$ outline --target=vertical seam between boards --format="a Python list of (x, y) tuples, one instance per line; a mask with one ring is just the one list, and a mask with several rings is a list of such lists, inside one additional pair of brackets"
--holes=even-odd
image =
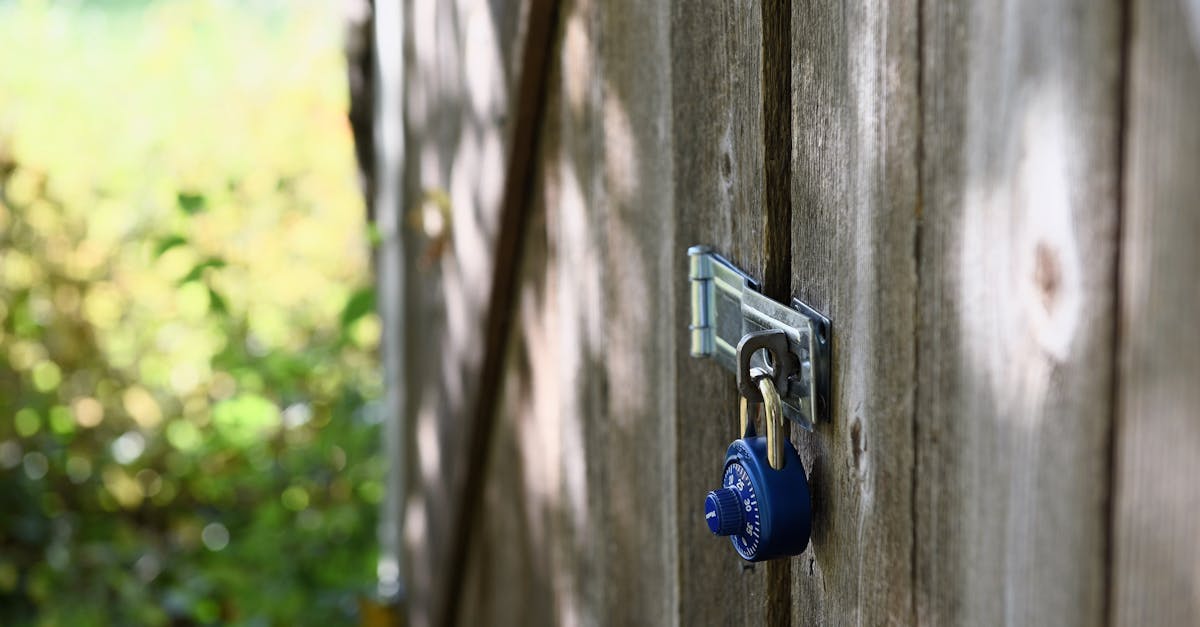
[[(762, 215), (763, 291), (766, 296), (786, 302), (791, 291), (791, 160), (792, 143), (791, 18), (791, 0), (769, 0), (761, 5), (760, 52), (762, 113), (763, 177), (764, 211)], [(769, 625), (791, 624), (791, 558), (768, 563), (765, 569), (767, 577), (766, 616)]]
[(1119, 60), (1115, 97), (1117, 101), (1115, 159), (1115, 213), (1113, 234), (1113, 254), (1111, 270), (1113, 299), (1111, 303), (1112, 319), (1110, 338), (1109, 420), (1107, 438), (1107, 491), (1105, 507), (1104, 590), (1102, 601), (1103, 620), (1110, 626), (1116, 623), (1116, 573), (1115, 566), (1118, 505), (1117, 501), (1119, 449), (1117, 439), (1120, 425), (1122, 393), (1119, 383), (1124, 358), (1122, 325), (1123, 305), (1123, 286), (1122, 277), (1124, 216), (1126, 204), (1128, 153), (1128, 129), (1132, 95), (1131, 84), (1131, 65), (1133, 34), (1133, 0), (1118, 0)]
[(919, 589), (919, 508), (918, 504), (920, 471), (919, 442), (920, 433), (918, 420), (921, 394), (919, 373), (921, 345), (918, 340), (921, 324), (921, 299), (923, 294), (922, 275), (922, 246), (925, 179), (925, 104), (925, 54), (926, 50), (925, 15), (925, 0), (916, 0), (916, 50), (917, 60), (916, 83), (917, 119), (915, 155), (916, 167), (916, 201), (913, 232), (914, 297), (912, 304), (913, 344), (912, 367), (913, 387), (910, 418), (910, 433), (912, 452), (912, 464), (910, 478), (910, 614), (912, 625), (919, 625), (918, 593)]

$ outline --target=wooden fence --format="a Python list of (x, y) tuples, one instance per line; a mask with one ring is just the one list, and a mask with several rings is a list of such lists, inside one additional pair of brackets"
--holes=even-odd
[[(385, 236), (380, 258), (397, 465), (393, 512), (403, 520), (402, 564), (411, 624), (681, 624), (1200, 625), (1200, 5), (1190, 0), (933, 0), (608, 2), (600, 0), (406, 0), (398, 12), (377, 3), (376, 215)], [(833, 319), (833, 420), (791, 434), (810, 473), (815, 513), (811, 546), (801, 557), (749, 567), (703, 525), (701, 508), (737, 426), (733, 375), (687, 355), (687, 246), (708, 243), (763, 281), (769, 296), (799, 296)]]

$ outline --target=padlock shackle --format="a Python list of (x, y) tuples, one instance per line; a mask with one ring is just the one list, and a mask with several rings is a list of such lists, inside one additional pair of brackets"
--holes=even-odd
[(785, 435), (780, 432), (784, 427), (784, 419), (780, 395), (771, 377), (763, 376), (757, 380), (759, 390), (762, 394), (765, 414), (768, 461), (771, 468), (775, 470), (782, 470), (785, 464), (784, 445)]
[(750, 401), (743, 396), (739, 396), (740, 401), (739, 424), (738, 437), (745, 438), (751, 433), (747, 429), (752, 423), (749, 413), (750, 409)]
[[(785, 427), (785, 423), (781, 397), (771, 377), (760, 368), (752, 368), (750, 372), (751, 377), (762, 397), (765, 410), (765, 428), (769, 466), (775, 470), (781, 470), (787, 462), (784, 453), (784, 443), (788, 435), (781, 432)], [(739, 436), (745, 438), (751, 435), (749, 429), (752, 424), (750, 416), (750, 404), (755, 402), (744, 396), (740, 396), (740, 409)]]

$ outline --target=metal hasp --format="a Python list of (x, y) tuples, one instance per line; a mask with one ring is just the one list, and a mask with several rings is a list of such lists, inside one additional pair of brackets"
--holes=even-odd
[[(753, 352), (752, 365), (771, 373), (782, 397), (784, 415), (811, 431), (816, 421), (830, 419), (831, 327), (830, 320), (797, 299), (793, 299), (790, 307), (762, 295), (759, 283), (707, 246), (694, 246), (688, 249), (691, 292), (690, 352), (693, 357), (709, 357), (735, 374), (748, 368), (738, 362), (738, 344), (746, 340), (763, 349)], [(777, 354), (783, 347), (786, 338), (786, 355), (767, 359), (764, 354)], [(739, 376), (739, 388), (754, 388)]]

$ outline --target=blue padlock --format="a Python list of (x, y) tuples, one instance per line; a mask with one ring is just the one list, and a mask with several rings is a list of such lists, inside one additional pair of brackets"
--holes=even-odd
[(705, 520), (714, 535), (729, 536), (735, 549), (743, 559), (753, 562), (798, 555), (807, 547), (811, 530), (811, 499), (806, 474), (798, 454), (787, 438), (780, 434), (784, 420), (778, 391), (770, 377), (757, 377), (758, 387), (763, 392), (767, 436), (757, 436), (748, 415), (748, 403), (744, 397), (741, 404), (742, 437), (729, 446), (725, 460), (722, 487), (708, 493), (705, 502)]

